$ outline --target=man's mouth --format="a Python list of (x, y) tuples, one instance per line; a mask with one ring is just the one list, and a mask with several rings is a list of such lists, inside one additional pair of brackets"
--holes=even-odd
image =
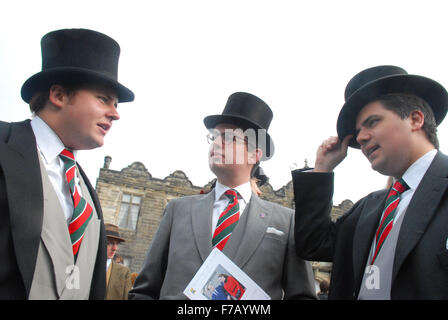
[(370, 157), (374, 152), (380, 148), (378, 145), (371, 145), (366, 148), (365, 149), (364, 155), (365, 154), (367, 158), (371, 158)]
[(104, 133), (107, 133), (111, 126), (111, 124), (107, 123), (100, 123), (96, 125), (98, 126), (104, 130)]

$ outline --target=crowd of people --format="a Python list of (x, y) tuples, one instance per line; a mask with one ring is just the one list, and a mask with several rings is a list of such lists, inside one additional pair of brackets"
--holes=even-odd
[[(275, 153), (274, 139), (268, 134), (274, 111), (260, 98), (247, 92), (236, 92), (230, 95), (222, 113), (206, 116), (203, 121), (209, 133), (209, 168), (218, 179), (210, 192), (171, 200), (167, 205), (142, 267), (137, 276), (113, 260), (119, 244), (124, 241), (115, 225), (105, 224), (96, 192), (76, 159), (77, 151), (100, 147), (114, 122), (120, 119), (117, 104), (134, 101), (134, 93), (117, 79), (120, 45), (107, 35), (89, 29), (64, 29), (50, 32), (42, 38), (42, 71), (26, 79), (20, 93), (33, 114), (32, 119), (14, 123), (0, 122), (0, 249), (4, 258), (0, 267), (0, 299), (187, 299), (182, 292), (214, 248), (220, 250), (273, 299), (317, 299), (310, 261), (328, 261), (333, 263), (330, 284), (322, 283), (319, 299), (448, 299), (448, 157), (439, 150), (437, 130), (448, 110), (448, 93), (441, 84), (423, 76), (409, 74), (401, 67), (387, 65), (368, 68), (355, 75), (346, 85), (345, 100), (337, 120), (337, 136), (328, 138), (318, 147), (314, 168), (292, 171), (295, 206), (294, 210), (260, 199), (259, 184), (266, 180), (259, 163), (270, 160)], [(373, 192), (361, 199), (347, 212), (334, 222), (330, 219), (333, 191), (334, 169), (346, 158), (348, 147), (361, 150), (374, 170), (392, 179), (388, 189)], [(246, 287), (227, 274), (219, 274), (215, 284), (210, 286), (208, 293), (212, 299), (245, 299)]]

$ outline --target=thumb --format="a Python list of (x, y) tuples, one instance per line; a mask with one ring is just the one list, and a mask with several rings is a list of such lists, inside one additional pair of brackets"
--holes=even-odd
[(341, 147), (345, 150), (347, 149), (350, 142), (353, 137), (353, 135), (348, 135), (346, 136), (345, 136), (341, 143)]

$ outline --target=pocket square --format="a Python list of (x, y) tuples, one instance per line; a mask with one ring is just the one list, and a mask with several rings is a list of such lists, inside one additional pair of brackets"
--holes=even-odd
[(284, 234), (284, 232), (273, 227), (268, 227), (266, 231), (266, 233), (270, 233), (275, 234), (279, 236), (283, 236)]

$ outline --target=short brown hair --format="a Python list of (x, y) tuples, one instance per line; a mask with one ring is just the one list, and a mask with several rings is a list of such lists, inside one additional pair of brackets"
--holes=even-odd
[[(35, 92), (32, 96), (30, 100), (29, 105), (31, 112), (36, 113), (36, 114), (46, 106), (49, 100), (50, 89), (51, 87), (47, 89), (42, 91)], [(83, 85), (70, 84), (60, 84), (64, 89), (66, 93), (69, 97), (72, 97), (75, 93), (76, 91), (80, 89)]]
[(34, 93), (30, 100), (29, 105), (31, 112), (36, 113), (44, 108), (47, 103), (49, 99), (49, 89), (47, 90)]
[(387, 109), (395, 113), (402, 119), (409, 117), (412, 111), (417, 110), (421, 111), (424, 116), (424, 123), (422, 128), (426, 135), (429, 141), (433, 144), (436, 149), (439, 149), (439, 143), (437, 135), (437, 126), (433, 112), (431, 108), (426, 101), (414, 95), (408, 94), (389, 94), (381, 97), (377, 100)]

